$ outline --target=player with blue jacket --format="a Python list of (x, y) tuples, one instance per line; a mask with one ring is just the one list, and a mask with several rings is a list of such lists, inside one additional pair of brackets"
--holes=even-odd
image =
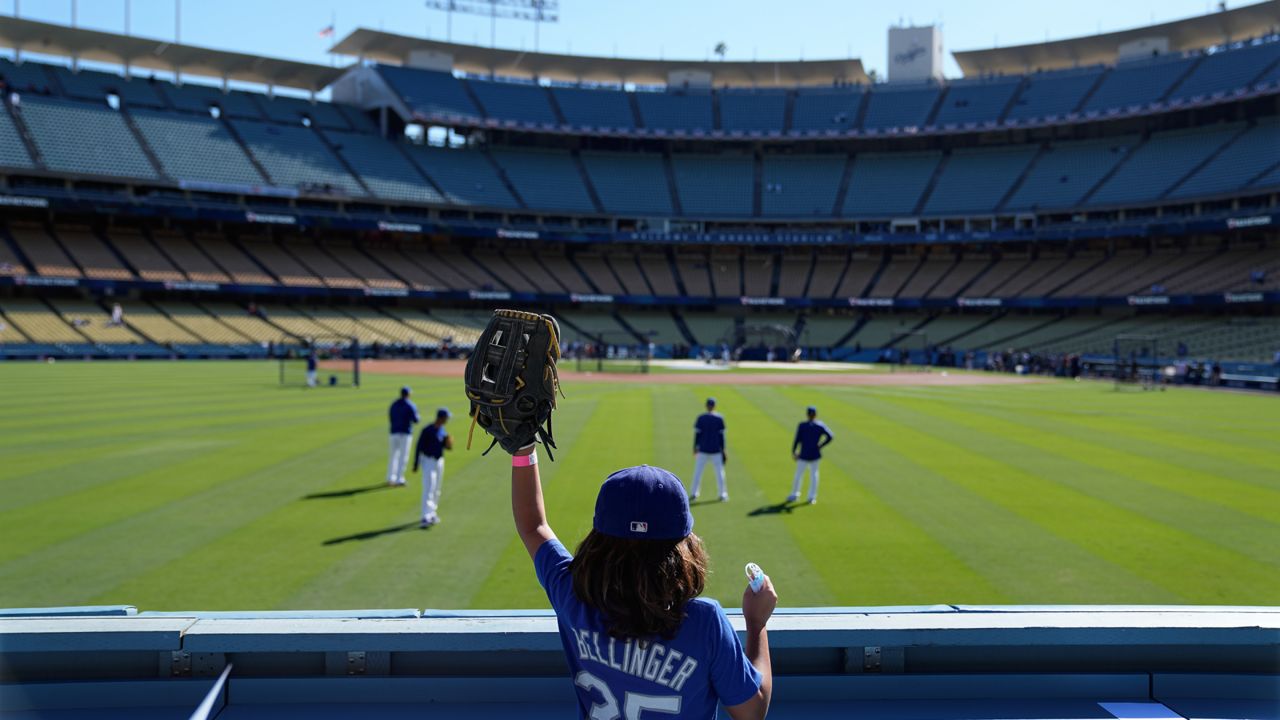
[(401, 388), (399, 398), (391, 404), (389, 411), (390, 431), (390, 454), (387, 481), (390, 486), (405, 486), (404, 477), (408, 462), (412, 440), (413, 425), (419, 422), (419, 415), (415, 404), (409, 400), (411, 389), (406, 386)]
[(706, 403), (706, 411), (696, 419), (693, 450), (695, 459), (695, 465), (690, 496), (691, 501), (699, 497), (701, 480), (706, 464), (711, 463), (715, 469), (720, 501), (727, 501), (728, 497), (724, 466), (726, 458), (725, 441), (726, 426), (723, 417), (715, 411), (716, 403), (715, 398), (707, 398)]
[(693, 519), (681, 480), (664, 469), (647, 466), (625, 468), (610, 475), (601, 486), (596, 503), (592, 529), (573, 555), (559, 541), (547, 522), (533, 444), (517, 451), (512, 458), (512, 509), (517, 531), (534, 563), (536, 572), (556, 614), (559, 631), (576, 692), (579, 717), (600, 720), (643, 718), (683, 718), (714, 719), (721, 704), (733, 720), (764, 719), (771, 698), (772, 676), (766, 626), (778, 599), (766, 576), (758, 591), (748, 587), (741, 598), (746, 628), (745, 649), (718, 603), (702, 597), (709, 562), (701, 541), (692, 531)]
[(444, 451), (452, 449), (452, 439), (444, 427), (452, 415), (447, 408), (438, 408), (434, 422), (424, 428), (419, 437), (415, 450), (413, 471), (417, 472), (421, 464), (423, 477), (422, 512), (420, 527), (425, 528), (433, 526), (440, 521), (437, 512), (442, 486), (444, 466)]
[(817, 409), (810, 405), (806, 410), (807, 420), (798, 425), (792, 448), (793, 458), (797, 463), (792, 492), (787, 499), (788, 504), (798, 500), (804, 471), (808, 469), (810, 480), (809, 504), (816, 504), (819, 482), (819, 463), (821, 459), (821, 450), (833, 441), (833, 435), (824, 423), (816, 419)]

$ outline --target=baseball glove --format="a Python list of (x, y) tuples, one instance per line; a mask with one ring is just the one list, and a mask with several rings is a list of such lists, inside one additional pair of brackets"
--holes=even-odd
[(485, 454), (497, 444), (510, 454), (539, 440), (552, 460), (551, 449), (556, 447), (552, 432), (551, 415), (556, 406), (560, 390), (556, 364), (560, 357), (560, 333), (557, 321), (549, 315), (500, 309), (495, 311), (488, 325), (479, 338), (465, 369), (465, 390), (470, 403), (472, 423), (468, 435), (468, 450), (476, 424), (494, 438)]

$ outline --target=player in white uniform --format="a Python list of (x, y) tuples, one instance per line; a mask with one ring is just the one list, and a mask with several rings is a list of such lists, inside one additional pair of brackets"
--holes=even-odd
[(405, 486), (405, 474), (411, 451), (413, 425), (420, 421), (416, 406), (409, 399), (412, 390), (406, 386), (401, 388), (399, 399), (393, 402), (389, 409), (390, 431), (390, 453), (387, 478), (388, 484), (394, 487)]
[(452, 413), (446, 408), (438, 408), (434, 422), (424, 428), (419, 437), (415, 450), (415, 457), (413, 471), (417, 472), (421, 464), (423, 477), (422, 512), (420, 527), (427, 528), (440, 522), (437, 512), (442, 486), (444, 467), (444, 451), (452, 449), (452, 439), (444, 428)]
[(708, 462), (712, 465), (716, 473), (720, 501), (727, 501), (728, 497), (724, 467), (726, 458), (725, 447), (725, 423), (723, 417), (715, 411), (716, 402), (715, 398), (707, 398), (706, 403), (706, 412), (700, 415), (695, 422), (694, 453), (695, 465), (690, 496), (695, 500), (699, 497), (701, 477)]
[(821, 449), (827, 446), (834, 438), (826, 424), (816, 419), (817, 409), (811, 406), (806, 409), (807, 420), (798, 425), (792, 448), (793, 457), (797, 464), (791, 493), (787, 499), (787, 503), (796, 502), (799, 497), (803, 475), (807, 468), (810, 478), (810, 490), (808, 500), (809, 504), (816, 504), (819, 482), (819, 465), (821, 457)]

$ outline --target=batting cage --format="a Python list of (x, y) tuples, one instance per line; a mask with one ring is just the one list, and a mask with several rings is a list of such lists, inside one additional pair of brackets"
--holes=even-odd
[(581, 334), (566, 347), (565, 355), (574, 360), (576, 371), (593, 372), (648, 373), (652, 356), (652, 351), (648, 343), (639, 343), (633, 334), (622, 332), (603, 331), (587, 334)]
[(741, 326), (739, 334), (731, 345), (741, 349), (737, 354), (739, 359), (744, 360), (782, 362), (793, 361), (799, 358), (799, 343), (797, 334), (794, 326), (774, 323), (745, 323)]
[(923, 372), (929, 372), (932, 364), (932, 350), (927, 333), (922, 330), (909, 330), (894, 334), (889, 342), (888, 347), (896, 351), (892, 356), (892, 371), (900, 370)]
[(278, 365), (279, 384), (283, 387), (360, 387), (360, 363), (361, 347), (357, 338), (341, 336), (318, 337), (302, 339), (290, 336), (277, 341), (273, 346)]
[(1148, 335), (1122, 334), (1116, 336), (1113, 343), (1113, 376), (1115, 390), (1131, 389), (1152, 390), (1160, 385), (1162, 365), (1159, 359), (1158, 338)]

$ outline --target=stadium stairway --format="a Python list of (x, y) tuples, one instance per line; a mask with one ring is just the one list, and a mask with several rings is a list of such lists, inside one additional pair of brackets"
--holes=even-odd
[(47, 169), (47, 164), (23, 116), (13, 104), (8, 93), (0, 93), (3, 97), (3, 103), (32, 162), (39, 169)]

